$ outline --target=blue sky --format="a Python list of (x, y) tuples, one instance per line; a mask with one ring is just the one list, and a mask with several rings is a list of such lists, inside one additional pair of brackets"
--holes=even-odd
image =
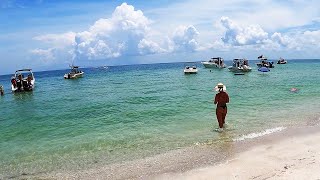
[(0, 74), (8, 74), (19, 68), (32, 68), (37, 71), (41, 70), (64, 69), (72, 62), (81, 66), (114, 65), (142, 63), (193, 61), (205, 60), (213, 56), (223, 56), (226, 60), (241, 57), (255, 59), (262, 53), (272, 60), (282, 57), (289, 59), (319, 58), (320, 38), (320, 1), (286, 0), (279, 2), (275, 0), (262, 0), (258, 1), (244, 0), (229, 0), (224, 2), (211, 0), (184, 0), (170, 1), (166, 0), (144, 1), (79, 0), (0, 0), (0, 53), (1, 57)]

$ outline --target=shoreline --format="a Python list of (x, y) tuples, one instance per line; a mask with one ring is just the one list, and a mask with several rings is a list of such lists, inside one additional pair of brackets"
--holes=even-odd
[[(167, 173), (153, 177), (152, 179), (187, 179), (191, 180), (196, 179), (222, 179), (320, 179), (320, 173), (319, 169), (320, 165), (320, 154), (318, 151), (320, 147), (320, 126), (318, 125), (306, 130), (300, 128), (292, 129), (284, 133), (293, 136), (285, 137), (281, 135), (280, 139), (275, 140), (269, 137), (266, 143), (262, 143), (256, 146), (251, 147), (243, 152), (236, 153), (234, 157), (216, 165), (192, 169), (192, 170), (180, 173)], [(298, 134), (294, 135), (295, 129)]]
[[(131, 161), (100, 166), (94, 168), (71, 171), (64, 171), (43, 173), (30, 175), (26, 174), (14, 178), (49, 179), (200, 179), (210, 179), (214, 174), (210, 172), (221, 172), (221, 168), (226, 169), (234, 168), (236, 161), (241, 167), (253, 162), (241, 161), (247, 157), (254, 157), (253, 160), (261, 158), (267, 160), (265, 157), (260, 157), (261, 149), (270, 149), (274, 151), (277, 147), (284, 148), (290, 145), (291, 141), (298, 140), (296, 144), (298, 146), (305, 140), (309, 141), (314, 135), (320, 142), (320, 125), (312, 125), (314, 126), (290, 127), (281, 131), (251, 139), (247, 139), (244, 141), (220, 142), (219, 146), (213, 147), (213, 145), (195, 145), (191, 147), (176, 150), (150, 157)], [(302, 149), (296, 149), (291, 147), (290, 152), (294, 154), (295, 152), (299, 153)], [(244, 175), (240, 173), (237, 177), (234, 176), (226, 178), (234, 179)], [(315, 144), (309, 148), (320, 148), (320, 145)], [(251, 173), (247, 170), (246, 179), (250, 178)], [(224, 174), (220, 174), (220, 179), (225, 179)], [(272, 156), (278, 156), (274, 152)], [(278, 165), (276, 160), (273, 164)], [(271, 155), (267, 153), (262, 156)], [(281, 143), (287, 144), (285, 147)], [(257, 175), (258, 180), (261, 176)], [(320, 163), (320, 154), (318, 160)], [(263, 167), (261, 164), (257, 166)], [(234, 159), (241, 159), (237, 161)]]

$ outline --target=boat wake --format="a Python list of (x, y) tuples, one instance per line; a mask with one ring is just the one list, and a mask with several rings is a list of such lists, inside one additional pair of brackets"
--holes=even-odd
[(252, 133), (244, 135), (238, 138), (233, 139), (233, 141), (242, 141), (247, 139), (251, 139), (259, 137), (270, 134), (281, 131), (287, 128), (285, 127), (275, 127), (277, 128), (267, 129), (261, 132), (256, 133)]

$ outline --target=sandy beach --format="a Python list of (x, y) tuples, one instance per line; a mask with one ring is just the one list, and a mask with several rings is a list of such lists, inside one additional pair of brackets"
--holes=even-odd
[(320, 165), (320, 132), (312, 132), (314, 133), (288, 137), (275, 142), (271, 142), (251, 148), (247, 151), (236, 154), (235, 157), (217, 165), (204, 168), (194, 169), (184, 173), (164, 174), (157, 177), (154, 179), (228, 179), (295, 179), (299, 180), (306, 179), (320, 179), (320, 173), (319, 169)]
[[(30, 175), (26, 174), (13, 178), (48, 179), (154, 179), (158, 180), (167, 179), (184, 179), (224, 179), (303, 179), (320, 179), (320, 173), (319, 169), (320, 165), (320, 137), (319, 126), (310, 126), (308, 127), (288, 129), (283, 131), (261, 137), (239, 142), (234, 142), (223, 145), (223, 148), (213, 150), (211, 145), (203, 145), (177, 150), (151, 157), (143, 159), (97, 167), (91, 169), (44, 173)], [(228, 150), (226, 150), (226, 145), (229, 146)]]

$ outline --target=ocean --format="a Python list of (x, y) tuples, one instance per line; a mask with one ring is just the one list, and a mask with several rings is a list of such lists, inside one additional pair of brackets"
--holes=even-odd
[[(235, 75), (226, 68), (221, 70), (204, 68), (199, 62), (195, 63), (198, 68), (198, 74), (184, 75), (183, 70), (184, 66), (194, 64), (180, 63), (156, 64), (121, 66), (111, 66), (106, 69), (100, 68), (84, 68), (85, 77), (74, 80), (64, 80), (63, 75), (69, 70), (63, 70), (40, 72), (35, 72), (36, 86), (33, 92), (14, 94), (10, 91), (10, 75), (0, 76), (0, 84), (5, 87), (5, 95), (0, 98), (0, 179), (18, 176), (24, 173), (33, 174), (64, 170), (86, 169), (99, 165), (104, 165), (145, 158), (173, 150), (204, 144), (218, 146), (223, 141), (242, 141), (275, 132), (287, 128), (317, 124), (320, 120), (320, 60), (289, 60), (288, 64), (281, 65), (275, 64), (275, 68), (266, 73), (258, 72), (254, 61), (248, 61), (253, 71), (242, 75)], [(229, 135), (222, 137), (214, 130), (218, 127), (213, 100), (216, 93), (213, 88), (219, 81), (226, 85), (230, 99), (226, 121), (228, 126), (224, 133)], [(298, 92), (291, 92), (290, 88), (297, 88)], [(225, 61), (230, 66), (232, 61)]]

